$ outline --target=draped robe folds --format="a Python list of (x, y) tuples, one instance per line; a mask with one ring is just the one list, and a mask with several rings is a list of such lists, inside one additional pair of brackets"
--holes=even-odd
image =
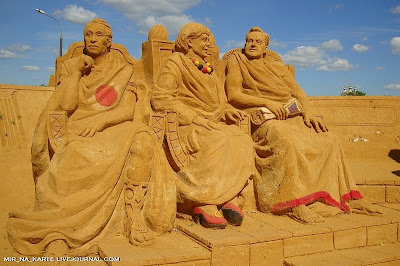
[[(215, 73), (209, 74), (201, 73), (189, 58), (180, 53), (175, 53), (165, 62), (153, 92), (152, 101), (153, 106), (157, 111), (171, 110), (176, 112), (179, 124), (178, 128), (181, 144), (188, 153), (189, 157), (188, 165), (178, 172), (177, 189), (178, 201), (186, 206), (204, 205), (208, 204), (219, 205), (229, 201), (236, 197), (244, 187), (247, 181), (254, 173), (254, 146), (250, 137), (242, 132), (234, 125), (228, 125), (220, 121), (227, 104), (226, 96), (221, 83)], [(192, 122), (198, 115), (211, 121), (218, 129), (207, 129)]]
[[(55, 153), (47, 167), (36, 171), (41, 174), (35, 179), (36, 187), (36, 200), (34, 210), (19, 210), (11, 212), (7, 227), (10, 242), (19, 253), (30, 255), (42, 255), (49, 243), (59, 239), (64, 240), (71, 250), (71, 254), (84, 254), (99, 243), (111, 230), (122, 230), (122, 220), (124, 211), (123, 190), (126, 179), (126, 172), (124, 168), (134, 136), (139, 133), (151, 134), (148, 128), (143, 124), (126, 121), (106, 128), (92, 137), (84, 137), (77, 135), (85, 126), (91, 125), (117, 108), (124, 93), (134, 93), (135, 88), (128, 84), (132, 76), (133, 69), (118, 52), (111, 52), (106, 55), (105, 62), (99, 67), (95, 67), (90, 74), (81, 78), (79, 82), (79, 103), (77, 108), (70, 116), (67, 123), (68, 133), (62, 146)], [(70, 81), (71, 72), (79, 58), (75, 57), (64, 62), (61, 71), (61, 82), (48, 104), (48, 110), (57, 106), (62, 94), (59, 90), (76, 88), (70, 87)], [(174, 217), (173, 211), (169, 211), (166, 218), (164, 209), (171, 206), (171, 200), (165, 199), (164, 203), (156, 199), (153, 203), (148, 196), (144, 207), (154, 208), (155, 202), (160, 205), (153, 211), (161, 216), (155, 217), (147, 210), (143, 213), (148, 213), (155, 225), (160, 226), (159, 219), (168, 224)], [(158, 193), (162, 194), (166, 191), (156, 191), (154, 186), (149, 188), (148, 193), (154, 195)], [(108, 84), (108, 91), (99, 92), (99, 87), (105, 88)], [(155, 160), (159, 161), (158, 155), (155, 151)], [(160, 184), (160, 190), (165, 189), (164, 184)], [(160, 180), (160, 175), (154, 178)], [(160, 225), (164, 228), (169, 225)], [(116, 225), (121, 227), (116, 229)]]
[[(284, 211), (299, 205), (307, 205), (319, 201), (331, 206), (337, 207), (344, 211), (350, 211), (345, 201), (363, 198), (358, 190), (345, 158), (342, 146), (337, 138), (330, 132), (318, 133), (304, 125), (303, 118), (299, 116), (285, 120), (268, 120), (259, 126), (252, 126), (252, 138), (258, 145), (256, 161), (259, 174), (255, 177), (255, 182), (258, 204), (263, 211)], [(284, 64), (280, 62), (270, 62), (258, 60), (248, 60), (244, 54), (237, 53), (232, 56), (228, 64), (238, 64), (242, 77), (242, 86), (244, 93), (268, 100), (284, 103), (293, 98), (299, 99), (300, 103), (307, 101), (306, 96)], [(270, 153), (261, 152), (269, 149)], [(256, 109), (251, 107), (249, 111)]]

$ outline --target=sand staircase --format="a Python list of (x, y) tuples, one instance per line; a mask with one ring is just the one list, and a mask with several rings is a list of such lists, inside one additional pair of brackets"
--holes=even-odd
[(368, 216), (357, 214), (345, 214), (327, 219), (324, 223), (315, 225), (307, 225), (299, 223), (285, 216), (276, 216), (253, 211), (247, 213), (244, 223), (239, 227), (228, 226), (225, 230), (214, 230), (206, 229), (191, 221), (177, 219), (175, 230), (170, 234), (158, 238), (154, 246), (145, 248), (133, 247), (123, 238), (110, 240), (100, 246), (102, 256), (118, 256), (121, 261), (112, 265), (120, 265), (400, 265), (400, 204), (386, 204), (380, 204), (386, 212), (383, 216)]

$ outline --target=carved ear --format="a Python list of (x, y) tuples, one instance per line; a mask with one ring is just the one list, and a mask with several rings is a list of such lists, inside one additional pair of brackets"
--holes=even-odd
[(187, 44), (189, 50), (192, 46), (192, 39), (188, 39)]

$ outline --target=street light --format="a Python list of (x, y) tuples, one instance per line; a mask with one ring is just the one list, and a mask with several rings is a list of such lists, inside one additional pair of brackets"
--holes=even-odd
[(39, 13), (47, 16), (51, 18), (57, 22), (59, 26), (60, 30), (60, 40), (59, 51), (59, 55), (62, 56), (62, 41), (63, 37), (62, 34), (62, 30), (61, 25), (58, 20), (51, 16), (45, 13), (43, 10), (39, 9), (36, 8), (35, 11)]

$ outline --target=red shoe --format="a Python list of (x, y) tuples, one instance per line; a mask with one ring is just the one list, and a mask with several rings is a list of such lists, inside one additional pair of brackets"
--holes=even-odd
[(194, 215), (196, 222), (201, 224), (203, 227), (215, 229), (222, 229), (226, 227), (227, 225), (227, 220), (218, 212), (213, 215), (207, 214), (205, 210), (201, 207), (195, 207), (193, 210)]
[(238, 226), (242, 224), (244, 217), (244, 215), (240, 208), (234, 204), (230, 202), (229, 202), (226, 204), (221, 208), (223, 215), (228, 222), (232, 225)]

